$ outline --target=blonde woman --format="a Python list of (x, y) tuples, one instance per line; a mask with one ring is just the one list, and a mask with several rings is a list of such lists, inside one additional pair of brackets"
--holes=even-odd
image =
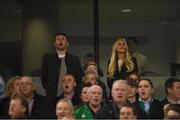
[(10, 97), (13, 95), (11, 94), (18, 93), (19, 95), (20, 91), (20, 82), (21, 76), (14, 76), (10, 78), (7, 82), (5, 88), (5, 95), (6, 97), (1, 100), (0, 103), (0, 109), (1, 107), (0, 112), (0, 118), (3, 117), (9, 116), (8, 115), (8, 111), (9, 107)]
[(14, 93), (20, 93), (20, 82), (21, 76), (13, 76), (13, 77), (9, 79), (6, 85), (5, 91), (5, 95), (8, 97), (9, 97)]
[(138, 73), (137, 66), (137, 62), (135, 58), (130, 56), (129, 52), (128, 51), (128, 47), (126, 42), (124, 38), (118, 38), (113, 45), (112, 50), (111, 56), (108, 66), (107, 73), (108, 77), (107, 82), (108, 86), (110, 89), (110, 91), (112, 87), (112, 83), (116, 80), (120, 79), (124, 79), (127, 78), (128, 74), (134, 71), (137, 71)]

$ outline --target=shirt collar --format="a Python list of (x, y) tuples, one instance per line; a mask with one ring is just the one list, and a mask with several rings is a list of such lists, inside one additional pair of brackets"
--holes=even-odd
[(139, 101), (142, 101), (144, 103), (149, 103), (153, 101), (153, 98), (152, 97), (145, 101), (141, 98), (139, 96)]

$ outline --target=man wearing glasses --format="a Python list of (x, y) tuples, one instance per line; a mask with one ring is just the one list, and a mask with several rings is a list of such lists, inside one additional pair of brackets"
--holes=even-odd
[(50, 101), (44, 96), (42, 96), (36, 93), (35, 90), (35, 85), (32, 78), (28, 76), (23, 76), (20, 81), (21, 81), (20, 87), (20, 91), (25, 97), (28, 102), (29, 110), (29, 114), (30, 118), (52, 118), (53, 114), (53, 113), (50, 112), (53, 111), (53, 106), (51, 102), (52, 101)]

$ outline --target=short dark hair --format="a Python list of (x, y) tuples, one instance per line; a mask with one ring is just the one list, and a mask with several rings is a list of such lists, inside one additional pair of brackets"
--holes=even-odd
[(127, 104), (123, 104), (120, 109), (120, 112), (122, 108), (125, 107), (131, 108), (135, 116), (136, 114), (137, 116), (137, 112), (133, 104), (129, 103), (125, 103)]
[(154, 89), (154, 86), (151, 80), (147, 78), (142, 78), (144, 79), (141, 79), (139, 83), (144, 80), (145, 81), (149, 82), (149, 83), (152, 89), (153, 87)]
[(62, 35), (65, 36), (68, 41), (68, 37), (67, 34), (60, 32), (59, 32), (55, 34), (55, 39), (58, 35)]
[(131, 36), (130, 36), (126, 38), (126, 41), (132, 40), (136, 43), (134, 44), (138, 44), (138, 40), (137, 37)]
[(174, 83), (176, 82), (180, 82), (180, 79), (175, 77), (174, 78), (172, 77), (168, 79), (167, 79), (164, 85), (165, 87), (165, 91), (167, 95), (168, 93), (168, 88), (172, 88)]

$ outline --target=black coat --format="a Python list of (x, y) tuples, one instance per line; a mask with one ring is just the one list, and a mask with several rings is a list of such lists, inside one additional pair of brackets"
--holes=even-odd
[(117, 105), (112, 101), (110, 103), (103, 106), (100, 110), (101, 111), (98, 111), (95, 117), (97, 119), (119, 119), (119, 109)]
[(34, 119), (34, 118), (38, 119), (43, 118), (54, 118), (55, 114), (54, 112), (53, 114), (54, 109), (52, 101), (46, 97), (38, 94), (36, 92), (34, 95), (34, 100), (32, 108), (31, 113), (28, 118)]
[[(58, 57), (57, 51), (53, 53), (46, 53), (43, 58), (42, 62), (42, 66), (41, 81), (44, 88), (46, 92), (46, 95), (50, 97), (55, 97), (57, 93), (57, 86), (59, 77), (59, 73), (61, 64), (61, 60)], [(73, 75), (75, 78), (77, 86), (78, 85), (82, 78), (82, 74), (83, 74), (81, 65), (78, 57), (73, 55), (69, 53), (66, 53), (65, 59), (65, 63), (67, 68), (67, 73)]]
[(163, 119), (164, 116), (163, 111), (162, 103), (159, 101), (155, 99), (154, 99), (151, 104), (150, 106), (149, 113), (147, 113), (142, 109), (144, 108), (141, 108), (139, 101), (138, 101), (134, 103), (136, 110), (137, 114), (137, 118), (140, 119)]
[[(80, 104), (81, 100), (79, 94), (78, 95), (76, 91), (71, 100), (71, 101), (74, 107), (75, 106), (76, 106)], [(55, 107), (56, 105), (58, 102), (58, 101), (65, 98), (64, 95), (64, 93), (58, 97), (56, 97), (54, 104), (55, 102)]]

